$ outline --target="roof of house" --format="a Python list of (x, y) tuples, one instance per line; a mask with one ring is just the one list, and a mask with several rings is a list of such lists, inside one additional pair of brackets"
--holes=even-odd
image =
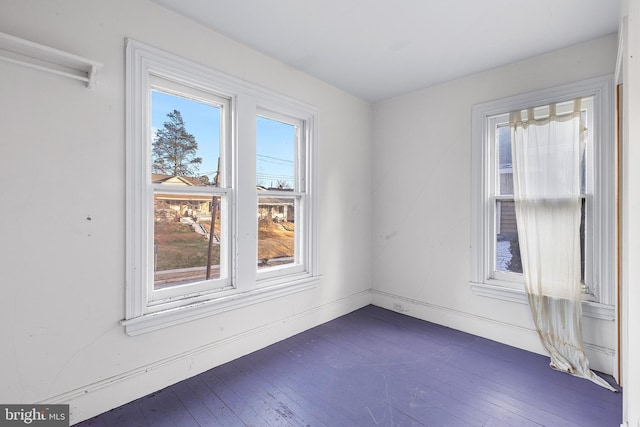
[(206, 186), (199, 178), (195, 177), (179, 176), (159, 174), (152, 174), (152, 183), (157, 184), (187, 185), (188, 186)]

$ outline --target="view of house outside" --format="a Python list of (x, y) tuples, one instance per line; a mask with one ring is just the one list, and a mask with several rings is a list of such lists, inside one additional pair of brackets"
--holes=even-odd
[(268, 117), (258, 115), (256, 121), (256, 186), (258, 190), (258, 213), (257, 217), (258, 231), (258, 268), (261, 269), (278, 265), (293, 263), (295, 251), (295, 214), (296, 198), (288, 197), (269, 195), (270, 191), (295, 191), (296, 154), (297, 130), (294, 125)]
[[(220, 250), (224, 217), (221, 195), (204, 195), (203, 188), (220, 186), (220, 159), (222, 107), (154, 90), (151, 94), (152, 173), (151, 181), (154, 186), (154, 229), (153, 238), (154, 288), (159, 289), (220, 277)], [(271, 188), (280, 191), (293, 190), (295, 175), (295, 130), (291, 125), (274, 120), (258, 117), (257, 166), (258, 191), (266, 195)], [(295, 222), (295, 197), (259, 197), (258, 198), (257, 224), (258, 230), (257, 267), (261, 268), (294, 262)], [(179, 193), (170, 189), (180, 187)]]

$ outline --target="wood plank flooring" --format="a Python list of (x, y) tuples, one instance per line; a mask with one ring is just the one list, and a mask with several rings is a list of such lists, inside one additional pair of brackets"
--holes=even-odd
[[(78, 424), (84, 427), (249, 426), (540, 426), (619, 427), (622, 419), (622, 392), (613, 393), (588, 381), (554, 371), (548, 365), (548, 358), (376, 307), (368, 306), (359, 310), (216, 368)], [(612, 377), (604, 376), (612, 385)]]

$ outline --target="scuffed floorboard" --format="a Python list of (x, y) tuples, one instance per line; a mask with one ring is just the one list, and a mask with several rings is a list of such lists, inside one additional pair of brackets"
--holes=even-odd
[[(622, 393), (612, 393), (590, 382), (554, 371), (548, 367), (548, 358), (376, 307), (368, 306), (359, 310), (83, 422), (76, 426), (115, 427), (147, 426), (152, 427), (177, 426), (371, 426), (532, 426), (619, 427), (622, 417)], [(612, 377), (602, 376), (612, 383)]]

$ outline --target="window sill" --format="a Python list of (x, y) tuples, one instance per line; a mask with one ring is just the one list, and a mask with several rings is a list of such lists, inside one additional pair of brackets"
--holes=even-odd
[(250, 291), (207, 300), (193, 304), (147, 314), (134, 318), (122, 320), (121, 324), (125, 327), (125, 331), (129, 336), (134, 336), (206, 317), (221, 312), (240, 308), (272, 299), (308, 290), (317, 286), (320, 276), (314, 276), (287, 282), (283, 284), (260, 288)]
[[(486, 283), (482, 283), (470, 282), (471, 289), (476, 295), (486, 297), (524, 304), (528, 304), (528, 300), (526, 294), (523, 289), (518, 289), (510, 287)], [(611, 321), (615, 321), (615, 307), (611, 305), (607, 305), (591, 301), (583, 301), (582, 307), (583, 309), (583, 316), (602, 320)]]

